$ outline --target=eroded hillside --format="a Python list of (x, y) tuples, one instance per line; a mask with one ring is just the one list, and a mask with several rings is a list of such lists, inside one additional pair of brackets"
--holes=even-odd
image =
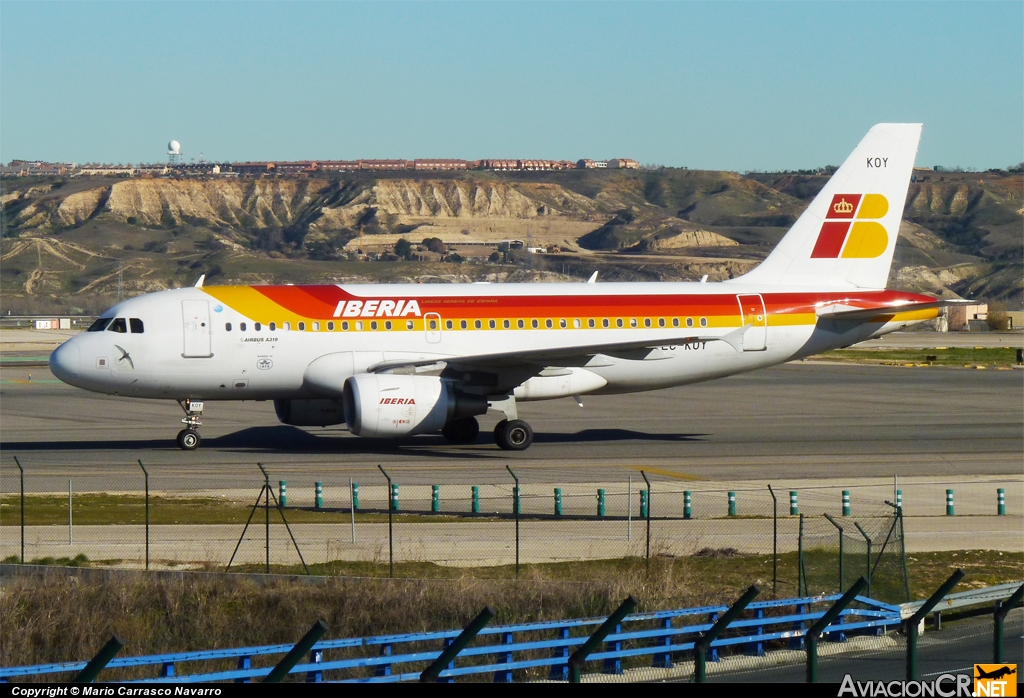
[[(742, 176), (737, 173), (664, 169), (652, 171), (576, 171), (541, 173), (468, 173), (427, 176), (354, 176), (334, 179), (87, 179), (3, 182), (3, 239), (0, 285), (6, 307), (30, 307), (36, 301), (77, 306), (101, 304), (118, 292), (127, 295), (190, 283), (202, 272), (222, 282), (449, 279), (577, 278), (599, 268), (607, 279), (658, 279), (727, 278), (741, 273), (764, 258), (825, 182), (825, 176), (777, 175)], [(947, 176), (911, 184), (891, 280), (903, 288), (1019, 302), (1024, 296), (1022, 275), (1024, 194), (1021, 176)], [(414, 243), (437, 237), (449, 252), (463, 250), (464, 255), (433, 256), (421, 247), (420, 261), (385, 264), (362, 261), (391, 250), (402, 237)], [(485, 263), (494, 245), (510, 238), (559, 251), (554, 255), (516, 255)], [(455, 257), (481, 253), (478, 263), (454, 265)]]

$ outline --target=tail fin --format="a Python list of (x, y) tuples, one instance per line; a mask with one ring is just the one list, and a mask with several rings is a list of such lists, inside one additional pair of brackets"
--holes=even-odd
[(878, 289), (885, 288), (890, 268), (922, 128), (921, 124), (878, 124), (872, 128), (763, 263), (735, 281), (745, 283), (810, 285), (840, 288), (852, 287)]

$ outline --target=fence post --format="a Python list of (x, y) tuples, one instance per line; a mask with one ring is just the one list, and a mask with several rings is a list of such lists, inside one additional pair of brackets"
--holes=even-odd
[(287, 482), (283, 480), (279, 480), (279, 495), (278, 499), (281, 507), (287, 507)]
[(636, 607), (639, 601), (635, 596), (629, 595), (620, 605), (587, 640), (584, 644), (571, 655), (568, 662), (571, 683), (580, 683), (582, 667), (589, 655), (623, 619), (628, 614)]
[(1024, 599), (1024, 585), (1020, 585), (1005, 603), (998, 601), (996, 602), (993, 615), (994, 623), (994, 640), (993, 645), (994, 663), (1003, 663), (1003, 644), (1004, 622), (1006, 617), (1010, 610), (1019, 605)]
[(328, 628), (324, 621), (318, 620), (306, 634), (274, 667), (269, 674), (262, 679), (262, 683), (279, 683), (295, 665), (313, 646), (326, 632)]
[(563, 516), (562, 495), (562, 488), (554, 488), (554, 516)]
[(911, 617), (906, 620), (907, 645), (906, 680), (917, 680), (917, 642), (920, 623), (942, 599), (963, 578), (964, 572), (958, 568), (923, 604)]
[(25, 502), (24, 479), (24, 470), (18, 458), (15, 455), (14, 459), (20, 472), (20, 563), (25, 565)]
[(115, 634), (83, 669), (77, 676), (71, 680), (71, 683), (91, 683), (115, 655), (123, 648), (125, 643), (119, 636)]
[(838, 566), (839, 580), (839, 584), (838, 589), (841, 590), (845, 587), (844, 574), (844, 530), (829, 514), (825, 513), (824, 516), (839, 532), (839, 562)]
[(850, 490), (842, 490), (842, 515), (846, 517), (851, 515), (850, 496)]
[(901, 489), (897, 489), (895, 493), (895, 503), (897, 507), (902, 507), (903, 503), (903, 493)]
[(867, 583), (866, 592), (867, 596), (871, 597), (871, 572), (872, 568), (871, 563), (871, 556), (872, 540), (867, 534), (858, 522), (854, 522), (854, 525), (865, 539), (866, 543), (866, 579)]
[(479, 486), (473, 485), (471, 488), (471, 513), (480, 513), (480, 507)]
[(817, 642), (824, 630), (854, 601), (856, 597), (867, 585), (867, 581), (862, 575), (840, 599), (835, 602), (831, 608), (806, 631), (805, 637), (806, 653), (806, 679), (808, 683), (815, 683), (817, 679)]
[(315, 484), (315, 500), (314, 504), (316, 509), (323, 509), (323, 486), (322, 482), (317, 481)]
[(689, 491), (684, 491), (684, 519), (688, 520), (692, 519), (692, 493)]
[(946, 516), (955, 516), (954, 503), (954, 489), (946, 489)]
[(798, 540), (798, 590), (797, 595), (802, 597), (806, 592), (804, 574), (803, 549), (804, 527), (804, 518), (802, 514), (799, 517)]
[(400, 510), (399, 491), (399, 483), (391, 483), (389, 480), (390, 500), (390, 508), (396, 512)]
[(358, 483), (354, 483), (352, 478), (350, 476), (349, 481), (350, 486), (349, 490), (350, 496), (350, 514), (351, 536), (351, 543), (355, 545), (356, 541), (355, 514), (358, 507)]
[(728, 516), (737, 516), (736, 497), (736, 493), (731, 491), (728, 494)]
[(150, 567), (150, 500), (149, 491), (148, 472), (140, 458), (138, 462), (144, 473), (145, 489), (145, 567), (148, 571)]
[(650, 518), (652, 501), (651, 503), (652, 491), (651, 484), (645, 472), (641, 469), (641, 474), (647, 485), (647, 494), (646, 501), (642, 501), (642, 505), (646, 503), (646, 511), (644, 513), (646, 520), (646, 566), (649, 571), (650, 558), (651, 528)]
[(643, 489), (639, 491), (640, 501), (640, 510), (639, 514), (641, 518), (647, 518), (648, 503), (647, 501), (648, 495), (648, 491)]
[(473, 639), (494, 616), (496, 612), (491, 606), (486, 606), (463, 630), (420, 675), (419, 679), (420, 683), (431, 683), (437, 681), (439, 674)]
[(351, 507), (353, 512), (358, 510), (360, 506), (359, 497), (359, 482), (353, 482), (350, 477), (351, 501)]
[(997, 488), (997, 515), (1002, 516), (1006, 515), (1005, 497), (1005, 493), (1004, 488)]
[(388, 528), (389, 550), (389, 576), (393, 578), (394, 574), (393, 541), (393, 515), (394, 509), (392, 496), (390, 496), (393, 491), (391, 478), (387, 472), (378, 463), (378, 468), (386, 478), (388, 485), (389, 500), (388, 513)]
[(709, 630), (702, 634), (694, 644), (695, 659), (694, 670), (694, 683), (706, 683), (706, 654), (712, 643), (761, 591), (756, 585), (752, 585), (714, 624)]
[(517, 578), (520, 571), (520, 490), (519, 479), (508, 464), (506, 468), (515, 481), (513, 495), (513, 506), (515, 522), (515, 569)]
[(768, 489), (773, 501), (773, 584), (772, 589), (773, 595), (777, 595), (777, 576), (778, 554), (777, 546), (778, 536), (778, 527), (777, 498), (770, 484), (769, 483)]
[(435, 484), (431, 486), (431, 513), (440, 513), (440, 486)]
[(269, 475), (262, 465), (262, 463), (257, 463), (265, 478), (264, 488), (265, 502), (264, 511), (265, 509), (265, 573), (269, 575), (270, 569), (270, 556), (269, 535), (270, 531), (269, 520), (270, 516), (269, 511), (270, 489), (269, 482)]
[(790, 516), (796, 516), (799, 514), (798, 501), (798, 495), (796, 490), (791, 490), (789, 494), (790, 496)]
[(601, 489), (599, 488), (597, 492), (597, 517), (605, 517), (605, 489)]

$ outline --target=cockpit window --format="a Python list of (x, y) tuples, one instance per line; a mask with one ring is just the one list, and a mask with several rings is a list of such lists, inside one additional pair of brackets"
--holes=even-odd
[(116, 318), (109, 326), (106, 331), (110, 331), (120, 333), (127, 333), (128, 331), (126, 320), (123, 318)]
[(130, 318), (129, 322), (131, 331), (131, 333), (136, 334), (140, 334), (144, 332), (144, 325), (142, 320), (138, 318)]
[(108, 324), (111, 322), (112, 318), (104, 318), (100, 317), (86, 330), (89, 332), (96, 332), (105, 330)]

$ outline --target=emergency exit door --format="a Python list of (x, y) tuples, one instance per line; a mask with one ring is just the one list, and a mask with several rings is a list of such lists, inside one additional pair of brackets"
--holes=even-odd
[(741, 319), (743, 326), (748, 326), (743, 335), (743, 351), (761, 351), (766, 350), (767, 329), (767, 315), (763, 298), (759, 293), (755, 295), (738, 295), (737, 300), (739, 304), (741, 313)]
[(209, 304), (206, 300), (183, 300), (182, 307), (184, 343), (182, 356), (186, 358), (207, 358), (212, 357), (212, 337), (210, 321)]

